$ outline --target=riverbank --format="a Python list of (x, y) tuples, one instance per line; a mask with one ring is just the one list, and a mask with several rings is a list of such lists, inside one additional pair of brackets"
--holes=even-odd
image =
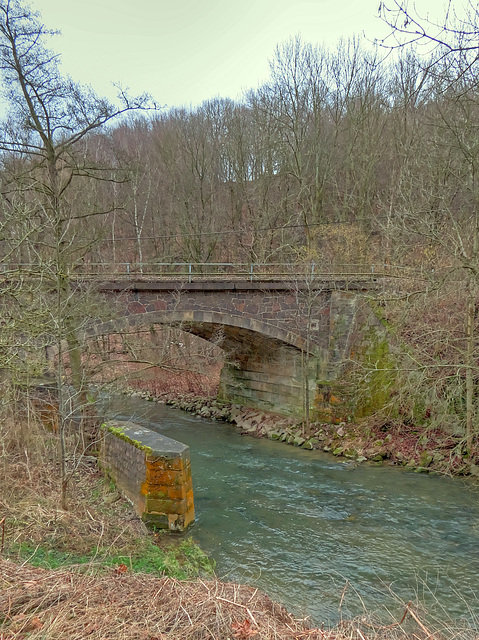
[(288, 640), (304, 638), (314, 640), (339, 637), (333, 633), (309, 628), (305, 621), (296, 619), (283, 608), (252, 587), (210, 580), (182, 581), (167, 577), (124, 572), (107, 575), (87, 575), (62, 569), (55, 571), (15, 564), (0, 557), (0, 638), (6, 640), (23, 638), (49, 640), (60, 638), (79, 639), (192, 640), (203, 638), (214, 638), (218, 640), (230, 638), (245, 639), (254, 637), (266, 640)]
[[(246, 640), (252, 638), (267, 640), (373, 640), (383, 636), (387, 629), (390, 638), (413, 637), (399, 625), (395, 634), (368, 617), (328, 628), (312, 628), (308, 619), (299, 619), (254, 587), (218, 581), (214, 576), (212, 563), (188, 536), (157, 535), (147, 530), (113, 485), (100, 474), (94, 457), (70, 455), (67, 462), (72, 473), (68, 494), (68, 510), (59, 509), (60, 480), (57, 435), (32, 422), (0, 423), (0, 471), (2, 479), (0, 486), (0, 640), (110, 639), (121, 640), (197, 640), (205, 638)], [(426, 637), (415, 621), (416, 611), (408, 608), (405, 617), (417, 627), (417, 638)]]
[(81, 448), (76, 456), (74, 442), (68, 442), (69, 453), (66, 463), (71, 476), (68, 485), (66, 510), (60, 509), (59, 500), (61, 486), (58, 436), (32, 420), (29, 424), (11, 425), (0, 423), (0, 478), (0, 518), (1, 556), (21, 564), (26, 562), (49, 570), (64, 566), (75, 566), (82, 572), (91, 573), (99, 570), (114, 574), (119, 571), (141, 571), (149, 573), (159, 573), (179, 579), (214, 575), (214, 564), (188, 536), (174, 537), (149, 531), (134, 511), (131, 505), (99, 470), (96, 457), (82, 454)]
[(0, 484), (0, 640), (27, 639), (34, 640), (79, 639), (189, 640), (212, 637), (221, 640), (228, 638), (246, 639), (254, 636), (268, 640), (317, 639), (330, 637), (330, 633), (312, 629), (306, 620), (297, 619), (255, 588), (229, 583), (222, 583), (215, 578), (212, 563), (189, 536), (158, 534), (147, 530), (130, 505), (100, 473), (94, 456), (69, 457), (68, 464), (72, 473), (68, 494), (68, 510), (59, 509), (60, 480), (57, 436), (34, 421), (8, 424), (4, 420), (0, 424), (0, 473), (2, 480)]
[[(217, 581), (212, 574), (209, 560), (186, 536), (156, 536), (147, 530), (112, 484), (100, 475), (94, 457), (69, 455), (67, 464), (73, 473), (68, 494), (68, 510), (59, 509), (60, 480), (57, 436), (33, 421), (24, 423), (19, 421), (15, 424), (0, 423), (0, 470), (2, 481), (0, 485), (0, 639), (5, 640), (21, 639), (52, 640), (68, 637), (73, 639), (192, 640), (213, 638), (217, 640), (259, 638), (266, 640), (387, 640), (462, 637), (475, 638), (469, 623), (460, 628), (426, 622), (424, 610), (404, 604), (398, 617), (380, 621), (365, 611), (356, 619), (314, 629), (309, 620), (295, 617), (254, 587)], [(339, 610), (348, 589), (346, 580), (343, 593), (337, 596)]]
[[(360, 619), (342, 623), (333, 628), (311, 628), (306, 620), (296, 619), (280, 605), (252, 587), (213, 580), (181, 581), (170, 578), (126, 573), (104, 576), (82, 574), (63, 569), (54, 571), (22, 565), (0, 558), (0, 639), (54, 640), (66, 638), (70, 640), (98, 639), (105, 640), (198, 640), (210, 638), (217, 640), (246, 640), (253, 638), (260, 640), (424, 640), (436, 637), (453, 637), (453, 629), (444, 629), (436, 636), (436, 630), (429, 631), (410, 605), (405, 605), (403, 618), (385, 626), (363, 615)], [(469, 630), (471, 640), (474, 632)]]
[(144, 390), (124, 389), (124, 394), (162, 403), (205, 418), (230, 423), (244, 435), (259, 438), (267, 438), (309, 450), (320, 450), (348, 460), (355, 464), (366, 462), (376, 464), (390, 464), (404, 467), (416, 473), (432, 473), (456, 476), (468, 476), (479, 477), (479, 451), (470, 456), (463, 451), (464, 440), (437, 429), (432, 430), (392, 421), (387, 423), (371, 418), (360, 423), (344, 423), (334, 424), (317, 422), (310, 424), (308, 432), (298, 422), (280, 415), (242, 406), (234, 403), (225, 403), (211, 397), (196, 396), (189, 394), (168, 394), (156, 395)]
[[(59, 507), (60, 477), (57, 435), (33, 420), (12, 422), (0, 421), (0, 601), (0, 639), (83, 639), (188, 640), (204, 637), (245, 639), (255, 635), (265, 639), (318, 638), (305, 620), (297, 620), (281, 606), (251, 587), (219, 582), (214, 576), (214, 564), (188, 535), (158, 533), (148, 530), (112, 483), (100, 473), (96, 457), (70, 454), (67, 462), (71, 475), (68, 493), (68, 510)], [(75, 451), (74, 442), (69, 442), (69, 451)]]

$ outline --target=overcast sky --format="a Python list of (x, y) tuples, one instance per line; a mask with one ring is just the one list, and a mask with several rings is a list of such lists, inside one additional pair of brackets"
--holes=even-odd
[[(168, 106), (193, 106), (215, 96), (237, 98), (243, 90), (256, 87), (268, 74), (268, 61), (273, 55), (276, 45), (299, 33), (306, 42), (334, 45), (340, 38), (365, 33), (371, 40), (384, 34), (384, 26), (377, 16), (379, 0), (317, 0), (309, 2), (290, 0), (31, 0), (32, 7), (41, 11), (45, 25), (63, 32), (52, 43), (53, 49), (62, 54), (63, 70), (79, 82), (90, 84), (101, 96), (114, 97), (111, 82), (120, 82), (134, 93), (149, 92), (161, 104)], [(417, 0), (417, 6), (435, 16), (443, 0)]]

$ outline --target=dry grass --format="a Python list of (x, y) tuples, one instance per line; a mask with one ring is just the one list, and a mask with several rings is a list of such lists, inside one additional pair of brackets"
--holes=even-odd
[(94, 577), (61, 571), (50, 571), (17, 565), (7, 560), (0, 560), (0, 615), (3, 620), (0, 629), (2, 640), (25, 637), (34, 638), (102, 638), (190, 640), (204, 638), (258, 637), (266, 639), (319, 638), (323, 634), (309, 632), (301, 621), (297, 621), (281, 607), (253, 588), (211, 581), (186, 582), (164, 577), (160, 578), (111, 571), (111, 575)]
[(60, 489), (60, 471), (57, 436), (45, 430), (32, 419), (27, 430), (6, 420), (0, 424), (0, 439), (4, 445), (0, 455), (0, 471), (2, 478), (0, 489), (0, 520), (5, 517), (6, 527), (5, 545), (7, 549), (25, 543), (33, 546), (41, 544), (78, 553), (85, 553), (96, 547), (116, 544), (125, 545), (144, 533), (144, 527), (128, 505), (98, 471), (95, 459), (80, 456), (81, 451), (72, 446), (69, 461), (70, 468), (77, 468), (72, 477), (68, 494), (68, 511), (62, 510), (59, 505)]
[(10, 419), (0, 420), (0, 549), (4, 557), (20, 563), (29, 557), (32, 564), (48, 568), (81, 565), (81, 570), (90, 573), (123, 563), (133, 569), (178, 577), (187, 577), (208, 572), (211, 568), (207, 558), (189, 539), (155, 535), (148, 531), (129, 503), (118, 493), (116, 489), (98, 470), (95, 457), (80, 457), (81, 448), (76, 451), (72, 440), (69, 455), (69, 465), (73, 472), (68, 493), (68, 510), (60, 509), (60, 475), (57, 436), (32, 420), (27, 430)]
[(121, 640), (249, 640), (372, 640), (477, 640), (479, 634), (472, 629), (444, 628), (440, 631), (429, 629), (408, 604), (405, 608), (403, 619), (386, 626), (378, 626), (365, 616), (330, 629), (311, 629), (305, 620), (296, 619), (283, 608), (253, 587), (215, 581), (179, 581), (173, 578), (132, 574), (122, 569), (111, 570), (108, 575), (89, 576), (62, 570), (50, 571), (17, 564), (0, 558), (0, 640), (28, 638), (34, 640), (76, 639)]

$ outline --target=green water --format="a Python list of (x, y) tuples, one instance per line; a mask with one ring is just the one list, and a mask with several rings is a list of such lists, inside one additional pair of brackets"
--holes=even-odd
[(430, 617), (472, 619), (479, 606), (476, 596), (479, 586), (479, 489), (469, 482), (406, 472), (396, 468), (351, 464), (319, 452), (304, 451), (280, 443), (240, 436), (230, 425), (199, 419), (179, 411), (135, 398), (119, 398), (111, 400), (110, 415), (142, 423), (190, 446), (197, 520), (191, 532), (204, 550), (215, 558), (220, 579), (252, 583), (299, 615), (309, 615), (318, 624), (359, 615), (366, 609), (400, 616), (405, 602), (411, 600), (426, 604)]

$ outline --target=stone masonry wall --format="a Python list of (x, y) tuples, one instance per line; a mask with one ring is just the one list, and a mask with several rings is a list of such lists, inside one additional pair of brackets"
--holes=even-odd
[(312, 293), (291, 290), (271, 291), (258, 289), (252, 290), (223, 291), (202, 289), (194, 290), (185, 288), (178, 291), (155, 291), (150, 284), (148, 289), (126, 290), (117, 297), (119, 311), (126, 316), (151, 312), (180, 313), (185, 311), (216, 312), (227, 318), (235, 317), (261, 321), (306, 338), (307, 330), (308, 304), (312, 307), (310, 314), (313, 320), (310, 327), (309, 336), (315, 346), (326, 348), (329, 334), (329, 321), (331, 292), (327, 290)]
[[(309, 405), (313, 409), (317, 392), (324, 396), (323, 386), (329, 394), (329, 382), (339, 379), (347, 368), (358, 337), (357, 317), (361, 302), (362, 284), (318, 282), (316, 288), (289, 282), (205, 282), (181, 283), (159, 282), (105, 283), (101, 291), (114, 300), (123, 319), (105, 330), (113, 332), (118, 329), (167, 322), (208, 340), (217, 335), (221, 335), (221, 345), (227, 355), (227, 361), (221, 373), (219, 398), (287, 415), (302, 415), (307, 398), (305, 389), (309, 387)], [(106, 329), (99, 325), (98, 335)]]
[(133, 504), (137, 512), (146, 524), (175, 531), (182, 531), (194, 521), (194, 504), (189, 449), (186, 445), (129, 422), (110, 421), (103, 426), (103, 435), (101, 457), (102, 466), (106, 472), (115, 482), (118, 488)]

